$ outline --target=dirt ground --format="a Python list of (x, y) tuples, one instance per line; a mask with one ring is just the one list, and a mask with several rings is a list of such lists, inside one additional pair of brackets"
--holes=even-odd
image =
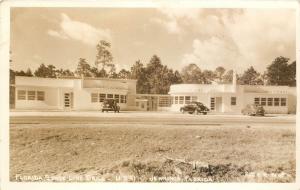
[(32, 117), (27, 116), (12, 118), (10, 126), (10, 181), (60, 181), (64, 182), (83, 181), (177, 182), (295, 182), (295, 159), (296, 155), (295, 148), (295, 124), (292, 118), (276, 117), (257, 118), (238, 116), (201, 116), (165, 114), (134, 115), (129, 113), (115, 115), (111, 114), (79, 118), (78, 116)]

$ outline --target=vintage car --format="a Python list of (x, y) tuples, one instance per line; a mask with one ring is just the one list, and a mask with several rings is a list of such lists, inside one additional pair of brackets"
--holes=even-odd
[(120, 106), (117, 103), (115, 99), (106, 99), (103, 101), (102, 112), (106, 111), (106, 112), (110, 111), (114, 111), (115, 113), (118, 112), (118, 114), (120, 110)]
[(263, 107), (263, 106), (255, 104), (248, 104), (243, 110), (242, 108), (242, 112), (244, 115), (255, 116), (263, 116), (265, 115), (265, 111)]
[(190, 114), (197, 114), (201, 113), (205, 115), (209, 112), (209, 110), (203, 103), (199, 102), (191, 102), (191, 103), (184, 106), (180, 108), (180, 112), (184, 113), (186, 112)]

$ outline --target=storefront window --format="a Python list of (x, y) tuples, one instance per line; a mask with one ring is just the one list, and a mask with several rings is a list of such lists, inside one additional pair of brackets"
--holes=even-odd
[(26, 100), (26, 91), (24, 90), (18, 90), (18, 100)]
[(286, 98), (281, 98), (281, 106), (286, 106)]
[(175, 96), (175, 104), (178, 104), (178, 96)]
[(259, 105), (260, 103), (260, 98), (254, 98), (254, 103), (255, 105)]
[(120, 95), (120, 103), (126, 103), (127, 102), (126, 99), (126, 95)]
[(261, 104), (262, 106), (266, 106), (266, 98), (261, 98)]
[(98, 94), (96, 93), (91, 93), (91, 101), (92, 103), (97, 102), (98, 102)]
[(106, 94), (99, 94), (99, 100), (100, 102), (104, 102), (105, 97), (106, 99)]
[(35, 100), (36, 91), (28, 91), (27, 96), (28, 96), (27, 99), (30, 100)]
[(273, 98), (268, 98), (268, 106), (273, 106)]
[(278, 98), (274, 98), (274, 106), (279, 106), (279, 103), (280, 99)]
[(234, 105), (232, 106), (236, 105), (236, 97), (231, 97), (231, 105)]
[(179, 96), (179, 104), (183, 104), (184, 100), (184, 96)]
[(190, 96), (185, 96), (185, 104), (190, 104), (191, 100), (190, 102), (191, 98)]
[(121, 102), (120, 101), (119, 99), (119, 95), (117, 94), (114, 95), (114, 96), (117, 103)]
[(192, 102), (196, 102), (197, 100), (197, 96), (192, 96)]
[(45, 92), (43, 91), (37, 91), (37, 100), (40, 101), (44, 101), (45, 99)]

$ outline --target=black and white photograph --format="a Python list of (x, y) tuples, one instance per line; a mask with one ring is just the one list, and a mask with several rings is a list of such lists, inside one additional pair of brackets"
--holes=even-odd
[(8, 130), (9, 146), (9, 181), (16, 183), (27, 182), (76, 183), (80, 182), (103, 183), (192, 183), (196, 184), (211, 183), (296, 183), (296, 124), (297, 102), (296, 66), (297, 58), (296, 39), (297, 7), (224, 7), (174, 6), (170, 3), (159, 6), (120, 6), (74, 6), (68, 6), (13, 6), (9, 8), (9, 51), (8, 55), (9, 75), (9, 116)]

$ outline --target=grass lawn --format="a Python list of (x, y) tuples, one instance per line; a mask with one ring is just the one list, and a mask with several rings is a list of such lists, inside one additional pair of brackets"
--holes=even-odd
[[(10, 129), (10, 177), (12, 181), (25, 181), (21, 178), (16, 178), (16, 175), (23, 176), (43, 176), (86, 175), (99, 176), (106, 181), (116, 181), (113, 176), (135, 176), (134, 180), (126, 179), (119, 181), (151, 181), (150, 177), (164, 177), (168, 176), (177, 177), (177, 181), (183, 181), (187, 175), (192, 178), (199, 177), (205, 177), (215, 181), (226, 181), (237, 182), (241, 181), (268, 182), (295, 182), (295, 159), (296, 155), (295, 146), (295, 124), (255, 124), (248, 126), (243, 124), (207, 125), (179, 125), (115, 124), (63, 124), (59, 125), (39, 124), (11, 124)], [(162, 181), (169, 181), (162, 178)]]

